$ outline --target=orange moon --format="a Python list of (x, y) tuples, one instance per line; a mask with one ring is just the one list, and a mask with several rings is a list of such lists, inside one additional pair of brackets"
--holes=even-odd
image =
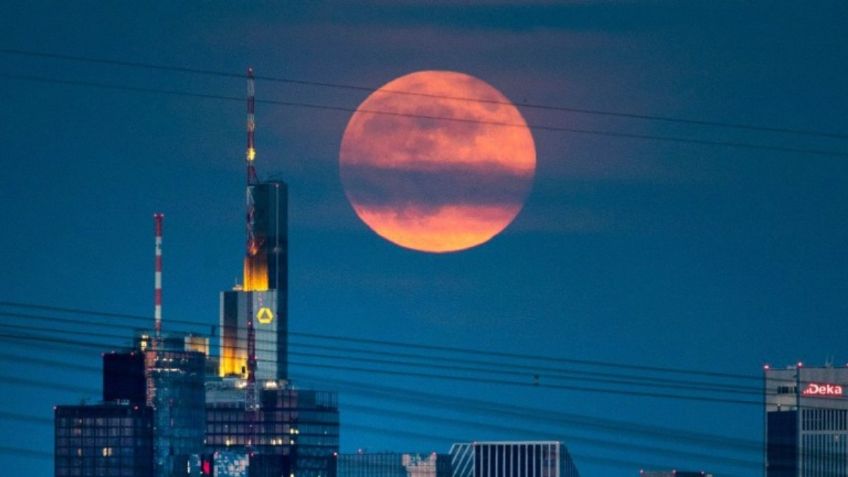
[(372, 93), (357, 109), (347, 124), (340, 147), (340, 177), (348, 199), (359, 218), (380, 236), (402, 247), (421, 251), (439, 253), (463, 250), (485, 243), (506, 228), (519, 213), (531, 188), (536, 168), (536, 153), (533, 137), (518, 109), (499, 91), (484, 81), (463, 73), (444, 71), (420, 71), (397, 78)]

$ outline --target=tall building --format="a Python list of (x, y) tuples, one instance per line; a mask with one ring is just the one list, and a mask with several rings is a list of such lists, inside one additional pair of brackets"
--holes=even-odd
[(848, 368), (825, 367), (821, 368), (806, 367), (800, 364), (783, 369), (765, 368), (765, 414), (764, 418), (765, 460), (766, 477), (831, 477), (848, 475), (848, 400), (844, 391), (848, 384)]
[(226, 378), (221, 380), (207, 382), (206, 427), (206, 453), (226, 452), (249, 456), (249, 475), (253, 477), (262, 476), (335, 477), (335, 460), (339, 447), (339, 417), (336, 393), (311, 390), (294, 389), (279, 381), (265, 381), (258, 392), (259, 410), (251, 411), (245, 406), (245, 389), (248, 384), (246, 380), (238, 378)]
[(154, 410), (154, 477), (167, 477), (184, 475), (192, 455), (200, 455), (204, 450), (205, 418), (205, 390), (204, 386), (206, 355), (191, 348), (181, 336), (176, 339), (166, 339), (164, 334), (163, 338), (143, 351), (146, 393), (146, 404)]
[(453, 444), (450, 451), (453, 477), (580, 477), (576, 467), (564, 444), (557, 441), (501, 441), (499, 442), (478, 442)]
[(248, 376), (248, 318), (253, 317), (255, 330), (256, 364), (256, 380), (287, 379), (287, 332), (288, 318), (287, 313), (288, 291), (287, 186), (284, 182), (274, 181), (249, 185), (247, 192), (253, 202), (254, 212), (253, 230), (255, 247), (245, 258), (243, 284), (234, 290), (222, 292), (220, 300), (220, 344), (221, 350), (219, 376)]
[(370, 453), (360, 452), (349, 454), (339, 454), (337, 458), (337, 477), (448, 477), (452, 475), (449, 455), (433, 453), (424, 455), (411, 453)]
[(104, 402), (125, 401), (134, 404), (146, 404), (146, 387), (144, 353), (139, 350), (124, 352), (111, 352), (103, 354), (103, 376), (102, 381)]
[(59, 477), (150, 477), (153, 473), (153, 410), (147, 406), (124, 402), (87, 405), (56, 406), (54, 413), (55, 433), (54, 464), (54, 476)]
[(204, 382), (206, 354), (195, 350), (208, 348), (208, 339), (199, 336), (169, 333), (156, 338), (145, 332), (135, 335), (135, 348), (127, 351), (103, 353), (103, 403), (56, 407), (55, 416), (55, 475), (81, 477), (124, 476), (164, 477), (185, 476), (193, 457), (203, 452), (205, 431), (205, 395)]

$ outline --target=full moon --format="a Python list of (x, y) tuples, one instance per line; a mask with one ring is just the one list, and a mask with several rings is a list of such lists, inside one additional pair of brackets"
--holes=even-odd
[(420, 71), (394, 79), (371, 94), (357, 109), (347, 124), (340, 147), (340, 177), (348, 199), (359, 218), (381, 237), (402, 247), (436, 253), (459, 251), (483, 244), (505, 229), (519, 213), (532, 185), (536, 164), (536, 155), (533, 137), (518, 109), (499, 91), (482, 80), (463, 73), (444, 71)]

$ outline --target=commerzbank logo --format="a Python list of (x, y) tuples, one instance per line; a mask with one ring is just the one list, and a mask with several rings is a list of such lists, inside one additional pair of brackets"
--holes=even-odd
[(839, 397), (843, 396), (843, 387), (840, 385), (816, 383), (809, 383), (806, 388), (802, 391), (802, 395), (807, 396), (834, 396)]
[(256, 317), (257, 321), (261, 324), (271, 324), (274, 318), (274, 313), (269, 307), (263, 307), (258, 310)]

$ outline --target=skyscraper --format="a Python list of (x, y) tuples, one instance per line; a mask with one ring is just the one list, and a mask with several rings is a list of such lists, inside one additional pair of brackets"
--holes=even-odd
[(133, 350), (126, 352), (111, 352), (103, 354), (103, 402), (126, 401), (132, 404), (146, 404), (146, 386), (144, 366), (144, 353), (138, 350)]
[(274, 181), (248, 186), (248, 194), (252, 194), (254, 206), (254, 219), (255, 253), (245, 257), (244, 272), (244, 282), (239, 289), (222, 292), (220, 306), (220, 340), (221, 352), (219, 376), (246, 376), (248, 369), (248, 317), (253, 316), (255, 331), (256, 363), (256, 380), (287, 379), (287, 305), (288, 291), (287, 186), (284, 182)]
[(566, 446), (558, 441), (500, 441), (498, 442), (455, 443), (450, 449), (453, 477), (580, 477)]
[(848, 368), (808, 368), (799, 363), (785, 369), (765, 368), (765, 468), (767, 477), (832, 477), (848, 475), (848, 400), (844, 391), (848, 383)]
[(233, 454), (249, 459), (249, 476), (334, 477), (339, 441), (339, 419), (336, 394), (296, 388), (288, 381), (287, 336), (288, 266), (287, 185), (280, 181), (258, 181), (254, 164), (256, 152), (254, 146), (254, 91), (253, 70), (248, 69), (247, 126), (246, 243), (243, 267), (243, 282), (232, 290), (222, 292), (220, 300), (220, 354), (218, 376), (206, 382), (206, 453), (216, 455)]
[(177, 347), (167, 346), (167, 341), (163, 338), (159, 343), (144, 351), (146, 395), (146, 404), (154, 410), (153, 422), (154, 426), (154, 477), (166, 477), (184, 475), (182, 471), (186, 469), (191, 456), (200, 454), (204, 451), (205, 397), (204, 381), (206, 356), (202, 353), (188, 349), (182, 340), (176, 340)]
[(153, 473), (153, 409), (144, 405), (114, 402), (92, 405), (64, 405), (56, 407), (54, 413), (55, 432), (54, 473), (55, 477), (150, 477)]
[(207, 382), (206, 415), (206, 453), (229, 452), (249, 457), (249, 476), (289, 476), (293, 474), (298, 477), (335, 477), (335, 459), (339, 446), (339, 415), (336, 395), (332, 392), (295, 389), (288, 386), (278, 387), (278, 381), (265, 381), (258, 392), (259, 408), (256, 412), (246, 408), (245, 397), (246, 380), (237, 377)]

